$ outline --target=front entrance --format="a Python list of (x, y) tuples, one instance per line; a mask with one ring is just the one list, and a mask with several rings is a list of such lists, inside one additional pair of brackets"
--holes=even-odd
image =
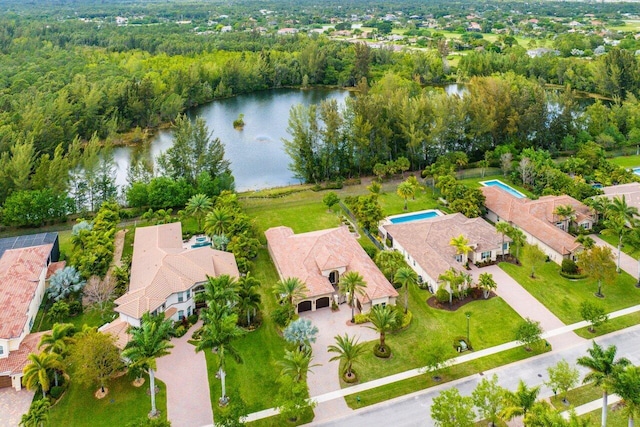
[(298, 304), (298, 308), (297, 312), (299, 313), (312, 310), (312, 302), (310, 301), (303, 301)]
[(316, 309), (318, 309), (328, 307), (330, 306), (330, 298), (328, 297), (323, 297), (316, 300)]

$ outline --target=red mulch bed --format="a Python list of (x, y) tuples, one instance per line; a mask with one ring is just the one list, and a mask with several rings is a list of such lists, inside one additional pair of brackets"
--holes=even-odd
[[(449, 311), (455, 311), (462, 307), (468, 303), (478, 300), (484, 300), (482, 290), (477, 288), (472, 288), (468, 296), (461, 300), (455, 297), (454, 297), (450, 306), (448, 302), (443, 304), (439, 303), (435, 296), (432, 296), (426, 301), (429, 306), (433, 308), (438, 309)], [(494, 292), (490, 292), (488, 299), (490, 299), (497, 296)]]

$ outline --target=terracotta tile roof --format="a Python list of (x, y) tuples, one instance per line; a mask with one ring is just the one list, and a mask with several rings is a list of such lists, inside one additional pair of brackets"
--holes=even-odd
[(595, 196), (598, 197), (606, 197), (612, 200), (617, 197), (620, 197), (624, 196), (627, 203), (630, 207), (635, 207), (640, 209), (640, 183), (635, 182), (633, 183), (623, 184), (601, 188), (604, 192), (604, 196)]
[(557, 207), (569, 205), (573, 206), (576, 212), (576, 221), (581, 222), (587, 219), (593, 220), (593, 211), (587, 206), (575, 199), (567, 195), (542, 197), (537, 200), (530, 200), (526, 198), (517, 198), (497, 187), (482, 187), (481, 190), (485, 197), (485, 206), (499, 216), (501, 220), (509, 221), (524, 231), (528, 233), (560, 254), (567, 255), (574, 252), (582, 246), (574, 240), (573, 236), (557, 227), (555, 223), (561, 219), (553, 213)]
[(117, 305), (116, 311), (138, 319), (147, 311), (152, 311), (161, 306), (172, 293), (185, 291), (191, 288), (194, 284), (206, 281), (208, 275), (213, 277), (225, 274), (238, 278), (239, 272), (233, 254), (206, 247), (185, 250), (182, 246), (182, 235), (180, 222), (162, 225), (137, 228), (135, 235), (129, 292), (114, 301)]
[(54, 262), (49, 265), (46, 277), (48, 279), (56, 272), (59, 270), (64, 269), (66, 265), (66, 261), (57, 261), (59, 262)]
[[(443, 273), (450, 268), (466, 272), (461, 263), (455, 261), (456, 250), (450, 243), (452, 238), (464, 235), (476, 252), (496, 250), (500, 251), (502, 243), (502, 235), (496, 232), (495, 228), (482, 218), (469, 219), (460, 213), (448, 215), (406, 223), (384, 225), (383, 227), (396, 243), (402, 246), (407, 252), (422, 268), (430, 276), (436, 280)], [(507, 236), (505, 242), (512, 241)]]
[(27, 319), (29, 306), (34, 298), (43, 269), (47, 269), (47, 261), (52, 249), (52, 244), (9, 250), (5, 251), (0, 261), (0, 311), (0, 338), (10, 339), (19, 337), (24, 329)]
[(128, 332), (129, 330), (130, 324), (119, 317), (111, 322), (100, 327), (99, 331), (106, 334), (110, 334), (116, 338), (115, 345), (121, 350), (125, 348), (131, 337)]
[[(398, 296), (397, 292), (351, 234), (346, 227), (341, 227), (299, 234), (294, 234), (291, 228), (282, 226), (268, 229), (265, 233), (272, 257), (281, 279), (292, 277), (296, 277), (305, 283), (308, 289), (307, 298), (333, 293), (334, 289), (327, 276), (329, 271), (344, 268), (348, 271), (356, 271), (362, 275), (366, 283), (366, 295), (359, 298), (362, 304), (374, 299)], [(321, 275), (324, 270), (326, 275)]]
[(8, 357), (0, 359), (0, 375), (14, 375), (22, 372), (23, 368), (27, 365), (28, 360), (27, 358), (30, 353), (38, 352), (37, 348), (40, 341), (41, 336), (51, 331), (44, 331), (46, 332), (41, 332), (29, 334), (23, 339), (18, 349), (10, 352)]

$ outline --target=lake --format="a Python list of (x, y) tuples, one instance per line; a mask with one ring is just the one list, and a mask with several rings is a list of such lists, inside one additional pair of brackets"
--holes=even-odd
[[(222, 142), (225, 147), (225, 158), (230, 161), (237, 191), (253, 190), (300, 183), (288, 168), (290, 159), (284, 150), (282, 138), (289, 139), (287, 131), (290, 107), (299, 104), (307, 105), (315, 104), (328, 99), (336, 99), (340, 105), (344, 105), (345, 99), (351, 95), (349, 91), (330, 89), (279, 89), (253, 93), (215, 101), (190, 111), (189, 116), (193, 118), (199, 116), (205, 119), (210, 132)], [(138, 147), (117, 147), (114, 151), (114, 157), (118, 167), (116, 182), (122, 189), (127, 183), (127, 172), (132, 155), (140, 155)], [(152, 140), (146, 149), (155, 158), (172, 145), (172, 130), (162, 130)], [(240, 114), (244, 114), (244, 130), (233, 129), (233, 122)]]

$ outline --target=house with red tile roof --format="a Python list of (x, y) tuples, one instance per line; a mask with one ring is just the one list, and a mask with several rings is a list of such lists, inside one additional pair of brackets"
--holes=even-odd
[[(481, 190), (485, 197), (486, 216), (491, 222), (506, 221), (518, 228), (524, 233), (529, 243), (538, 245), (547, 255), (550, 259), (559, 264), (566, 258), (575, 258), (576, 254), (582, 250), (582, 246), (576, 242), (576, 238), (568, 233), (569, 225), (573, 224), (587, 230), (591, 229), (596, 220), (595, 213), (590, 207), (567, 195), (553, 196), (554, 195), (544, 196), (536, 200), (531, 200), (527, 198), (518, 198), (497, 187), (482, 187)], [(572, 206), (575, 212), (574, 218), (563, 218), (558, 215), (556, 209), (561, 206)]]
[(612, 201), (616, 198), (624, 198), (628, 206), (640, 209), (640, 183), (636, 182), (631, 182), (633, 183), (622, 184), (611, 186), (602, 187), (604, 194), (600, 196), (594, 196), (597, 197), (605, 197)]
[(364, 295), (357, 295), (357, 307), (365, 314), (375, 305), (384, 304), (395, 304), (398, 293), (345, 226), (298, 234), (288, 227), (281, 226), (268, 229), (265, 233), (270, 254), (281, 280), (294, 277), (305, 283), (307, 290), (305, 298), (295, 302), (297, 312), (312, 311), (331, 306), (332, 301), (343, 302), (345, 297), (338, 294), (340, 276), (350, 271), (355, 271), (361, 274), (366, 284)]
[[(447, 215), (407, 222), (394, 224), (390, 222), (380, 226), (379, 230), (388, 248), (402, 253), (409, 266), (418, 274), (419, 278), (433, 290), (439, 289), (439, 276), (451, 269), (466, 273), (466, 262), (477, 263), (495, 261), (499, 255), (503, 255), (503, 238), (501, 234), (497, 233), (494, 227), (482, 218), (468, 218), (459, 212)], [(456, 248), (450, 244), (451, 240), (463, 235), (472, 249), (468, 254), (460, 254), (456, 252)], [(504, 253), (509, 254), (510, 238), (505, 237), (504, 244)]]
[[(36, 349), (41, 334), (30, 334), (31, 330), (46, 290), (46, 280), (58, 268), (64, 267), (64, 263), (58, 263), (58, 242), (57, 233), (47, 233), (48, 237), (39, 240), (42, 235), (25, 236), (25, 239), (1, 239), (0, 266), (0, 332), (0, 388), (12, 386), (17, 390), (21, 389), (22, 370), (27, 363), (27, 355)], [(53, 242), (41, 244), (46, 241)]]
[(126, 343), (125, 333), (128, 325), (139, 326), (143, 314), (148, 312), (154, 315), (162, 313), (167, 317), (177, 321), (194, 313), (196, 308), (194, 295), (203, 290), (203, 284), (211, 277), (223, 275), (239, 278), (239, 271), (233, 254), (206, 247), (191, 248), (184, 245), (182, 239), (181, 222), (153, 226), (136, 228), (133, 251), (129, 289), (125, 294), (115, 300), (116, 308), (120, 318), (101, 328), (101, 332), (109, 332), (116, 336), (119, 341)]

